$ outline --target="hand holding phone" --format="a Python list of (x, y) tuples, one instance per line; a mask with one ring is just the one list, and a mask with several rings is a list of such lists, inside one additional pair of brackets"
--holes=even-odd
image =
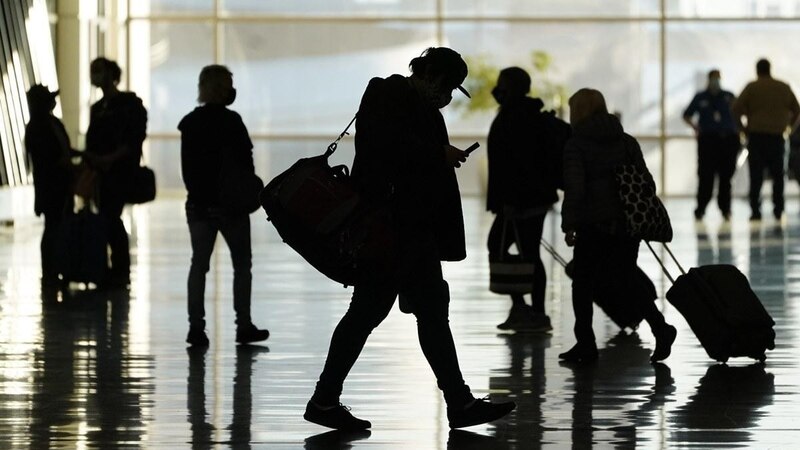
[(480, 146), (479, 142), (475, 142), (466, 149), (464, 151), (466, 155), (468, 155), (479, 147), (481, 147)]

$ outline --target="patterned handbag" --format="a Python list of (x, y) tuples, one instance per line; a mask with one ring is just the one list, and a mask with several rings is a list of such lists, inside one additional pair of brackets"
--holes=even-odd
[(673, 236), (673, 232), (667, 211), (655, 192), (655, 185), (652, 180), (652, 176), (646, 168), (632, 163), (618, 166), (615, 170), (615, 178), (618, 185), (618, 190), (624, 213), (627, 233), (630, 237), (647, 241), (670, 242)]

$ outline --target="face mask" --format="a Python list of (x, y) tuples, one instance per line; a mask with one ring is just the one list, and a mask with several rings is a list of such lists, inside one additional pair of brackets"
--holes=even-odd
[(231, 88), (229, 92), (228, 96), (225, 101), (225, 105), (228, 106), (232, 104), (235, 101), (237, 92), (235, 88)]
[(498, 104), (502, 105), (505, 98), (505, 91), (495, 88), (490, 92), (495, 100)]

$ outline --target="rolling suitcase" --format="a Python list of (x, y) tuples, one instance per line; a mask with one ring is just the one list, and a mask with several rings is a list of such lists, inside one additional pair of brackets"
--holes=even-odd
[[(643, 270), (637, 266), (632, 283), (626, 290), (611, 286), (596, 294), (593, 300), (613, 322), (623, 330), (627, 328), (633, 330), (637, 329), (644, 317), (642, 311), (636, 307), (640, 298), (655, 301), (658, 297), (655, 285)], [(573, 272), (573, 261), (566, 262), (547, 241), (541, 239), (542, 247), (552, 255), (565, 269), (566, 274), (571, 277)]]
[(59, 240), (59, 260), (61, 264), (60, 272), (65, 282), (91, 283), (98, 285), (104, 280), (108, 267), (107, 238), (107, 229), (106, 222), (104, 217), (91, 211), (91, 208), (87, 205), (76, 213), (71, 211), (66, 214), (61, 226)]
[(709, 356), (717, 361), (725, 362), (731, 357), (745, 356), (762, 361), (766, 361), (766, 351), (774, 349), (775, 343), (774, 321), (751, 288), (747, 278), (734, 265), (710, 265), (692, 268), (685, 272), (666, 244), (666, 250), (681, 272), (679, 278), (673, 279), (659, 257), (648, 243), (649, 247), (673, 285), (666, 293), (667, 300), (682, 314)]

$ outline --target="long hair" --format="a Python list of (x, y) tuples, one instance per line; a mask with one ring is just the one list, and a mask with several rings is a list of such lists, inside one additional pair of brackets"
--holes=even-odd
[(573, 126), (578, 123), (591, 116), (598, 113), (608, 113), (606, 102), (601, 92), (597, 90), (589, 88), (582, 88), (576, 92), (569, 98), (570, 116), (570, 121)]

